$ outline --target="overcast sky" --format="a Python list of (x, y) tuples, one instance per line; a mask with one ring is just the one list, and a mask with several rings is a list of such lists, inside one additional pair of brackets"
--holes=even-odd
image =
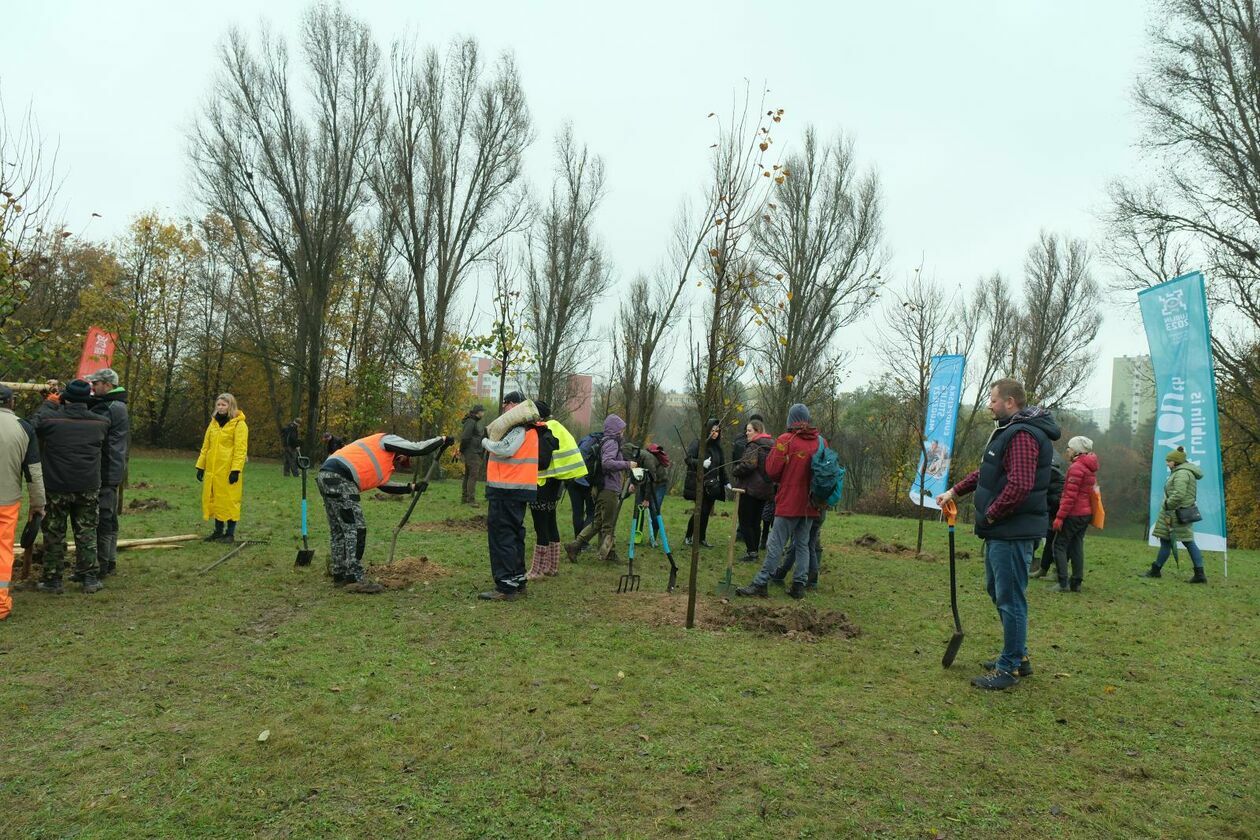
[[(564, 120), (606, 161), (609, 193), (596, 224), (621, 281), (659, 265), (681, 200), (700, 191), (714, 125), (705, 115), (728, 110), (745, 79), (770, 88), (769, 103), (787, 110), (776, 148), (784, 155), (807, 123), (826, 135), (842, 130), (855, 138), (860, 161), (879, 170), (884, 198), (890, 276), (900, 283), (919, 263), (945, 287), (969, 293), (979, 276), (997, 271), (1021, 279), (1024, 254), (1043, 228), (1098, 241), (1108, 180), (1137, 171), (1138, 122), (1129, 94), (1142, 64), (1151, 8), (1144, 0), (953, 3), (925, 2), (636, 3), (544, 2), (405, 2), (360, 0), (346, 6), (370, 23), (384, 46), (400, 35), (442, 45), (455, 35), (475, 35), (488, 55), (510, 49), (518, 61), (538, 136), (529, 157), (528, 175), (539, 193), (550, 183), (552, 138)], [(59, 145), (69, 229), (93, 238), (110, 238), (146, 209), (179, 216), (199, 212), (190, 192), (185, 137), (217, 69), (216, 48), (232, 23), (255, 30), (263, 16), (281, 32), (293, 32), (306, 3), (292, 0), (257, 3), (85, 2), (38, 3), (0, 0), (5, 34), (0, 87), (11, 120), (31, 104), (46, 138)], [(1081, 401), (1090, 407), (1108, 404), (1112, 356), (1147, 352), (1134, 301), (1128, 299), (1107, 305), (1097, 370)], [(840, 339), (858, 354), (846, 389), (875, 375), (879, 367), (866, 348), (873, 336), (870, 319)], [(1105, 283), (1111, 273), (1097, 260), (1096, 273)], [(665, 384), (681, 387), (682, 375), (670, 375)]]

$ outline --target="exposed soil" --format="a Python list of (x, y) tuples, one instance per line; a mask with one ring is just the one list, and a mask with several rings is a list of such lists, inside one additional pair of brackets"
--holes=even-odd
[(137, 499), (133, 498), (126, 504), (125, 508), (127, 512), (143, 512), (157, 510), (168, 510), (171, 506), (166, 500), (157, 498)]
[(409, 523), (403, 530), (421, 532), (450, 531), (461, 532), (484, 532), (486, 528), (486, 519), (484, 514), (476, 514), (470, 517), (462, 518), (449, 517), (442, 521), (422, 522)]
[(448, 576), (450, 572), (445, 568), (431, 561), (425, 556), (405, 557), (395, 561), (392, 565), (378, 565), (369, 567), (366, 571), (369, 578), (377, 581), (389, 590), (406, 589), (418, 583), (423, 584)]
[(410, 498), (409, 494), (389, 494), (378, 491), (368, 498), (372, 501), (381, 502), (401, 502)]
[[(724, 630), (733, 628), (809, 642), (818, 641), (821, 637), (834, 635), (844, 638), (853, 638), (861, 634), (860, 628), (852, 623), (844, 613), (803, 604), (749, 603), (699, 598), (696, 605), (696, 625), (706, 630)], [(633, 593), (625, 596), (614, 596), (615, 613), (633, 620), (640, 620), (652, 626), (683, 626), (686, 613), (686, 595), (655, 593)]]
[(934, 560), (935, 556), (927, 552), (919, 553), (913, 548), (895, 541), (891, 543), (885, 543), (873, 534), (868, 533), (853, 540), (853, 545), (882, 553), (900, 556), (909, 556), (924, 560)]

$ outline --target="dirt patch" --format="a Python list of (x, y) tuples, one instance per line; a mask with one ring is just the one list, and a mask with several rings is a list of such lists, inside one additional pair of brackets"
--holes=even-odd
[[(860, 628), (852, 623), (844, 613), (815, 607), (809, 605), (731, 602), (701, 598), (696, 603), (696, 625), (706, 630), (725, 630), (733, 628), (769, 635), (778, 635), (801, 641), (814, 642), (825, 636), (853, 638), (861, 634)], [(686, 595), (637, 593), (627, 596), (617, 596), (614, 602), (616, 612), (629, 619), (642, 621), (653, 626), (683, 626), (686, 612)]]
[(259, 642), (278, 636), (278, 628), (296, 615), (298, 611), (298, 604), (283, 604), (263, 609), (251, 622), (235, 628), (235, 632)]
[(404, 530), (420, 532), (451, 531), (460, 532), (486, 532), (486, 519), (484, 514), (476, 514), (466, 518), (457, 518), (449, 517), (442, 521), (409, 523)]
[(152, 486), (152, 484), (146, 481), (140, 481), (126, 485), (129, 489), (150, 489)]
[(391, 565), (383, 565), (373, 566), (367, 569), (368, 577), (377, 581), (387, 589), (406, 589), (418, 583), (423, 584), (448, 576), (450, 572), (439, 564), (432, 562), (425, 556), (406, 557), (396, 561)]
[(867, 533), (853, 540), (853, 545), (882, 553), (900, 556), (908, 556), (926, 560), (935, 560), (934, 555), (925, 552), (920, 554), (913, 548), (895, 541), (891, 543), (885, 543), (873, 534)]
[(137, 499), (133, 498), (125, 506), (126, 511), (131, 513), (142, 512), (157, 510), (169, 510), (171, 506), (166, 500), (157, 498)]
[(371, 501), (382, 502), (401, 502), (410, 498), (409, 494), (389, 494), (378, 491), (369, 497)]

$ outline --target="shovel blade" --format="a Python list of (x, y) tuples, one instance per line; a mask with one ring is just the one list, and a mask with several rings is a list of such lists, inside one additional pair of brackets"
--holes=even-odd
[(949, 668), (954, 661), (961, 647), (964, 640), (964, 633), (960, 631), (956, 631), (951, 638), (948, 644), (942, 659), (942, 667)]
[(314, 558), (315, 551), (312, 549), (303, 549), (297, 551), (295, 562), (295, 566), (309, 566)]

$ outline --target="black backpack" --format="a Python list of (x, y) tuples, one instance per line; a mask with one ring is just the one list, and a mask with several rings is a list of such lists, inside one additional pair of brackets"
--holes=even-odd
[(591, 433), (583, 437), (579, 445), (579, 451), (583, 458), (584, 463), (587, 469), (587, 481), (592, 488), (598, 488), (602, 486), (603, 477), (602, 454), (603, 431)]

